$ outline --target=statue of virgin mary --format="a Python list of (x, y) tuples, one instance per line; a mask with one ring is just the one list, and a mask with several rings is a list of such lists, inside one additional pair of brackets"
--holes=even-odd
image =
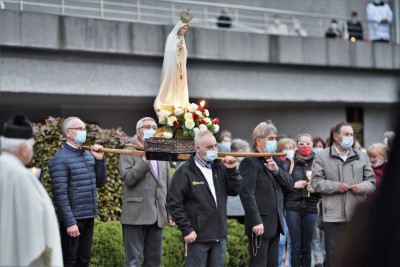
[(189, 100), (186, 65), (187, 57), (187, 53), (184, 35), (188, 27), (188, 24), (193, 16), (187, 11), (180, 12), (180, 19), (176, 24), (168, 36), (166, 40), (160, 86), (159, 91), (154, 103), (154, 108), (158, 116), (162, 110), (171, 111), (176, 107), (184, 108), (189, 105)]

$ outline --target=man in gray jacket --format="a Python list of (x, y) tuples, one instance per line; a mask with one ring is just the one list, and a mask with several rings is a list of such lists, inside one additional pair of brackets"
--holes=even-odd
[(357, 204), (365, 200), (367, 194), (375, 191), (375, 181), (373, 172), (368, 158), (366, 154), (352, 148), (353, 142), (353, 131), (352, 127), (349, 123), (341, 122), (334, 126), (331, 130), (330, 138), (331, 142), (330, 146), (317, 154), (312, 167), (312, 177), (311, 184), (315, 191), (322, 195), (322, 211), (324, 228), (325, 232), (326, 266), (335, 266), (337, 258), (336, 252), (345, 226), (350, 220), (354, 210)]
[[(124, 184), (124, 188), (121, 221), (123, 229), (123, 238), (125, 253), (125, 267), (141, 266), (143, 256), (143, 266), (161, 266), (162, 231), (167, 221), (166, 201), (167, 189), (171, 178), (169, 162), (165, 161), (160, 161), (148, 160), (139, 156), (121, 155), (120, 160), (120, 171)], [(136, 128), (137, 138), (136, 145), (144, 146), (144, 139), (152, 135), (157, 128), (156, 122), (151, 117), (145, 117), (138, 121)], [(170, 226), (174, 225), (173, 221), (169, 221)]]

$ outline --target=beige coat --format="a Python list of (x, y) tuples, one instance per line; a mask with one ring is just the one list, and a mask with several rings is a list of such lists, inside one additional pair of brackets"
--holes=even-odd
[[(324, 222), (341, 222), (350, 221), (355, 207), (359, 203), (365, 200), (367, 194), (375, 191), (375, 180), (372, 168), (369, 160), (366, 154), (360, 151), (350, 149), (349, 155), (345, 162), (342, 160), (334, 147), (330, 147), (323, 150), (317, 154), (312, 166), (312, 177), (311, 184), (316, 191), (322, 195), (323, 219)], [(355, 193), (350, 190), (345, 193), (340, 193), (338, 185), (343, 182), (349, 185), (360, 184), (361, 193)]]

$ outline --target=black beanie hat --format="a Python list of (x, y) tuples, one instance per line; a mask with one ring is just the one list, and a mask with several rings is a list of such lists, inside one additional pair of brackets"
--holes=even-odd
[(16, 114), (13, 118), (9, 120), (4, 124), (3, 131), (3, 136), (7, 138), (25, 139), (29, 139), (33, 138), (33, 130), (30, 122), (26, 117), (21, 114)]

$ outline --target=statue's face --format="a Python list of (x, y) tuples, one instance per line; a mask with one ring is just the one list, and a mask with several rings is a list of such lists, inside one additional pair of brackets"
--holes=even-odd
[(187, 30), (188, 29), (188, 25), (184, 25), (186, 26), (181, 27), (178, 32), (178, 36), (183, 36)]

